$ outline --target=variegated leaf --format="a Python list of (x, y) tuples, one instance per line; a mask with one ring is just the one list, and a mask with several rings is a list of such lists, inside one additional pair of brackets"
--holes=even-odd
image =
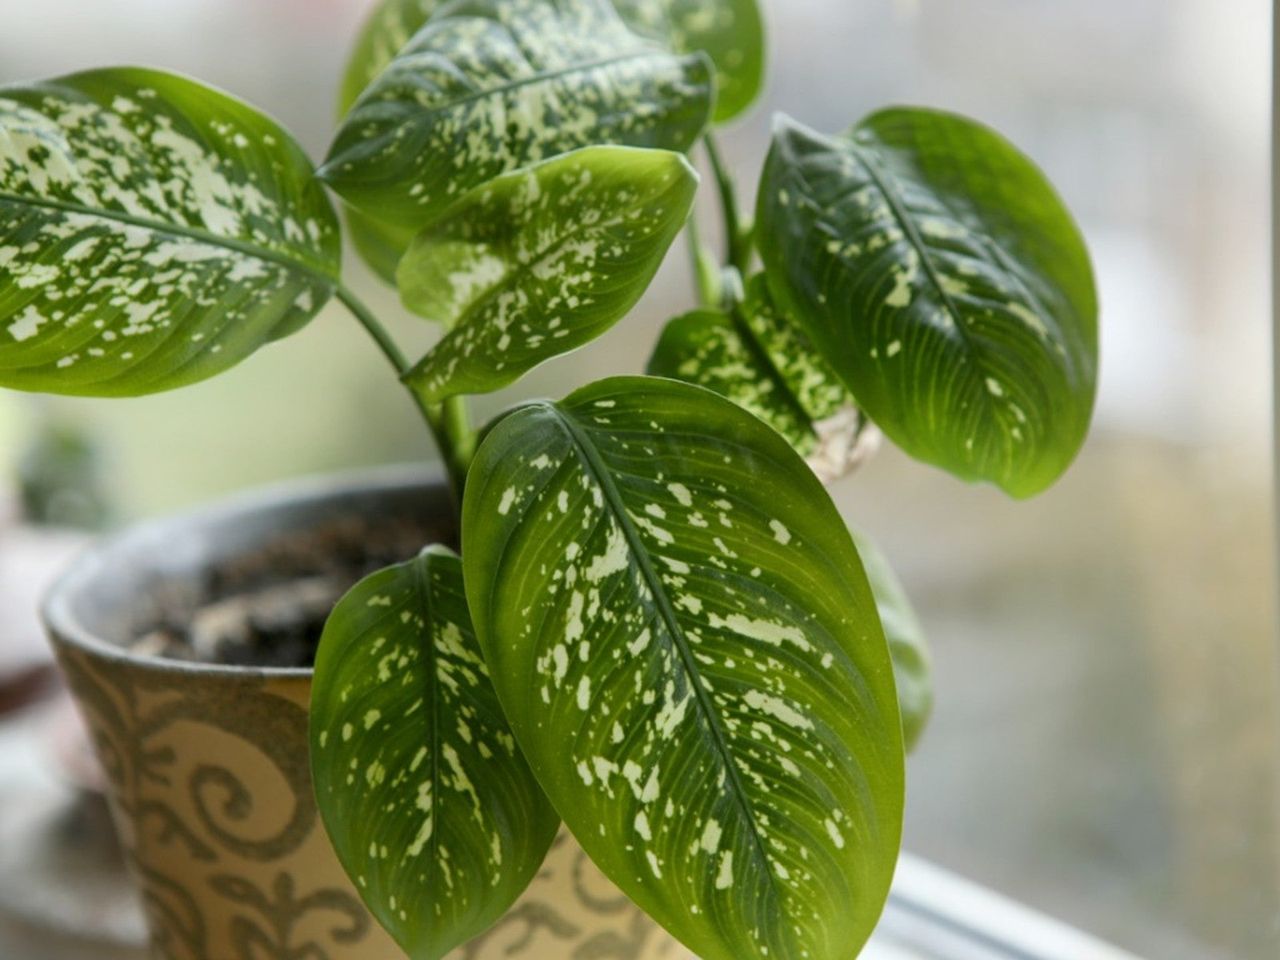
[(589, 855), (631, 898), (705, 960), (846, 960), (867, 940), (887, 894), (898, 850), (903, 800), (903, 745), (889, 652), (854, 544), (825, 490), (785, 441), (755, 417), (707, 390), (662, 378), (619, 378), (591, 385), (559, 403), (531, 403), (500, 420), (479, 450), (465, 494), (463, 537), (467, 596), (504, 711), (539, 781)]
[(710, 63), (703, 55), (675, 55), (629, 31), (608, 0), (461, 0), (431, 19), (362, 96), (340, 130), (321, 173), (345, 199), (378, 220), (420, 230), (473, 188), (502, 174), (591, 144), (613, 144), (687, 150), (709, 122), (714, 85)]
[(311, 763), (320, 812), (337, 855), (371, 912), (414, 960), (435, 960), (485, 930), (506, 911), (535, 875), (558, 829), (558, 820), (520, 753), (498, 703), (469, 618), (458, 557), (443, 548), (430, 548), (414, 561), (372, 574), (340, 601), (326, 625), (318, 653), (311, 709)]
[(877, 607), (893, 661), (898, 700), (902, 717), (905, 745), (908, 752), (916, 746), (927, 724), (933, 708), (932, 664), (927, 640), (902, 583), (878, 545), (863, 533), (854, 531), (853, 537), (876, 600)]
[(300, 329), (331, 296), (340, 268), (340, 239), (333, 210), (305, 155), (281, 127), (241, 102), (180, 76), (130, 67), (86, 72), (39, 84), (0, 88), (0, 386), (68, 394), (129, 397), (190, 384), (228, 369), (265, 343)]
[(648, 366), (648, 373), (698, 384), (719, 393), (755, 414), (784, 436), (801, 455), (809, 459), (821, 477), (829, 483), (855, 465), (866, 422), (856, 410), (852, 396), (812, 346), (803, 330), (774, 306), (762, 275), (751, 281), (746, 302), (731, 311), (701, 310), (676, 318), (667, 325)]
[(738, 116), (755, 101), (763, 85), (765, 61), (765, 30), (757, 0), (614, 0), (618, 11), (637, 31), (664, 39), (671, 48), (679, 52), (704, 51), (711, 57), (716, 69), (717, 93), (715, 122), (723, 123)]
[(878, 112), (841, 137), (825, 137), (790, 121), (780, 121), (760, 189), (758, 233), (771, 287), (781, 305), (801, 322), (866, 412), (904, 451), (968, 480), (990, 480), (1015, 496), (1029, 496), (1052, 484), (1076, 456), (1088, 429), (1097, 386), (1097, 303), (1089, 258), (1078, 229), (1049, 183), (1029, 159), (996, 132), (954, 114), (906, 108)]
[(699, 309), (675, 318), (668, 322), (646, 369), (651, 375), (676, 379), (706, 387), (731, 400), (763, 420), (784, 437), (802, 456), (809, 453), (818, 445), (812, 422), (780, 379), (741, 320), (722, 310)]
[(338, 111), (339, 117), (345, 116), (362, 93), (385, 69), (433, 14), (446, 4), (448, 0), (378, 0), (364, 22), (347, 65), (340, 88)]
[[(436, 10), (444, 6), (444, 0), (380, 0), (369, 13), (357, 39), (341, 83), (338, 110), (339, 117), (344, 117), (364, 90), (387, 66)], [(390, 284), (394, 284), (396, 268), (413, 235), (413, 230), (382, 223), (348, 206), (344, 214), (354, 249), (375, 274)]]
[(405, 379), (425, 401), (434, 402), (452, 394), (490, 392), (508, 384), (541, 362), (576, 348), (607, 331), (630, 310), (645, 291), (690, 212), (699, 179), (687, 160), (678, 153), (622, 147), (589, 147), (504, 176), (476, 189), (415, 239), (399, 268), (398, 278), (403, 300), (410, 309), (451, 328)]

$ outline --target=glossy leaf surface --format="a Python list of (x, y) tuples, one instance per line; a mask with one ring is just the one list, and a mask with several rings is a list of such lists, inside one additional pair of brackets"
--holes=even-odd
[(823, 456), (823, 448), (841, 443), (850, 451), (862, 424), (851, 395), (810, 343), (804, 331), (775, 307), (762, 276), (753, 279), (746, 302), (734, 311), (701, 309), (669, 321), (649, 362), (648, 372), (706, 387), (747, 409), (782, 434), (803, 457)]
[(868, 414), (904, 451), (966, 479), (991, 481), (1017, 497), (1038, 493), (1057, 479), (1078, 452), (1091, 420), (1097, 373), (1097, 304), (1091, 267), (1080, 233), (1056, 193), (1034, 164), (998, 133), (960, 116), (921, 109), (891, 109), (873, 115), (841, 137), (826, 137), (785, 119), (778, 126), (759, 195), (759, 238), (771, 286), (780, 304), (807, 327), (816, 344)]
[[(339, 98), (338, 115), (344, 117), (369, 84), (387, 67), (413, 36), (444, 3), (440, 0), (380, 0), (370, 12), (358, 36), (343, 77)], [(349, 235), (356, 251), (373, 272), (386, 282), (394, 285), (396, 268), (413, 235), (413, 230), (382, 223), (348, 206), (344, 213)]]
[(35, 85), (0, 88), (0, 386), (67, 394), (129, 397), (179, 387), (218, 374), (268, 342), (300, 329), (328, 300), (339, 272), (340, 240), (333, 210), (304, 153), (278, 125), (237, 100), (179, 76), (144, 69), (112, 69), (83, 73)]
[(866, 578), (849, 535), (824, 489), (786, 442), (758, 419), (707, 390), (660, 378), (618, 378), (594, 384), (559, 402), (521, 407), (497, 423), (478, 453), (465, 496), (463, 537), (468, 598), (501, 702), (535, 774), (583, 847), (609, 877), (704, 960), (766, 956), (780, 960), (843, 960), (856, 954), (881, 912), (898, 851), (903, 798), (902, 740), (890, 658)]
[(765, 30), (757, 0), (615, 0), (615, 5), (622, 17), (639, 32), (662, 38), (670, 48), (679, 52), (703, 51), (711, 57), (716, 69), (717, 97), (714, 118), (719, 124), (735, 118), (755, 101), (763, 85), (765, 66)]
[(645, 291), (690, 212), (698, 179), (688, 161), (678, 153), (621, 147), (591, 147), (506, 175), (476, 190), (415, 239), (399, 269), (399, 286), (407, 307), (450, 328), (446, 336), (412, 371), (406, 381), (429, 403), (455, 393), (483, 393), (505, 386), (542, 361), (576, 348), (605, 332), (626, 314)]
[(341, 600), (327, 623), (318, 653), (312, 699), (311, 758), (320, 811), (337, 855), (372, 912), (414, 960), (435, 960), (483, 931), (505, 912), (534, 876), (558, 829), (558, 820), (518, 750), (498, 704), (472, 628), (464, 596), (460, 560), (442, 548), (431, 548), (416, 560), (372, 574)]
[(363, 92), (382, 72), (430, 17), (445, 4), (445, 0), (379, 0), (368, 15), (358, 35), (344, 74), (339, 95), (338, 115), (344, 116)]
[(906, 748), (909, 752), (916, 746), (927, 724), (933, 708), (932, 664), (927, 640), (904, 587), (879, 546), (863, 533), (855, 532), (854, 539), (870, 583), (892, 657)]
[(378, 220), (420, 230), (473, 188), (500, 175), (587, 145), (608, 144), (687, 150), (705, 127), (710, 116), (714, 82), (709, 61), (702, 55), (675, 55), (628, 30), (608, 0), (462, 0), (431, 19), (361, 97), (339, 132), (321, 173), (346, 199)]

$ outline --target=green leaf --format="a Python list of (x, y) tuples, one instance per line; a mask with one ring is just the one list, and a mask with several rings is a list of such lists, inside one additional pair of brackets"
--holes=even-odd
[(885, 555), (873, 541), (863, 533), (855, 531), (853, 536), (872, 589), (893, 662), (899, 706), (901, 712), (906, 750), (914, 750), (933, 710), (932, 664), (926, 637), (904, 588)]
[(725, 311), (704, 308), (679, 316), (668, 322), (647, 367), (648, 374), (675, 379), (709, 388), (757, 416), (782, 435), (802, 456), (811, 453), (818, 445), (812, 422), (783, 384), (742, 323)]
[(305, 155), (283, 128), (238, 100), (179, 76), (130, 68), (92, 71), (38, 84), (0, 88), (0, 386), (66, 394), (127, 397), (183, 386), (225, 371), (266, 343), (300, 329), (332, 294), (340, 270), (340, 240), (335, 214)]
[[(352, 50), (338, 95), (338, 117), (345, 116), (362, 94), (436, 11), (444, 4), (444, 0), (381, 0), (370, 12)], [(347, 220), (347, 232), (360, 258), (377, 275), (391, 285), (396, 283), (396, 268), (413, 238), (413, 230), (382, 223), (349, 206), (343, 212)]]
[(1079, 231), (1057, 195), (1036, 166), (999, 134), (964, 117), (905, 107), (876, 113), (842, 137), (826, 137), (785, 119), (779, 123), (761, 186), (758, 215), (760, 243), (771, 287), (782, 305), (801, 322), (868, 415), (906, 452), (966, 479), (991, 481), (1017, 497), (1033, 495), (1053, 483), (1074, 459), (1087, 432), (1097, 388), (1097, 305), (1091, 266)]
[(414, 237), (413, 231), (379, 222), (349, 206), (344, 209), (348, 232), (354, 248), (366, 265), (380, 278), (392, 286), (396, 285), (396, 273), (400, 262)]
[(458, 557), (443, 548), (430, 548), (414, 561), (375, 573), (354, 587), (338, 604), (325, 627), (318, 653), (311, 708), (311, 763), (320, 812), (337, 855), (371, 912), (414, 960), (435, 960), (485, 930), (505, 912), (533, 878), (555, 836), (559, 822), (517, 748), (498, 703), (470, 623)]
[(868, 584), (849, 534), (825, 490), (787, 443), (755, 417), (701, 387), (655, 378), (620, 378), (593, 384), (559, 403), (532, 403), (499, 420), (477, 454), (465, 495), (463, 533), (467, 596), (504, 711), (539, 781), (591, 858), (624, 892), (705, 960), (847, 960), (864, 944), (883, 906), (898, 851), (903, 800), (903, 747), (890, 658)]
[(813, 347), (804, 331), (774, 306), (763, 277), (758, 275), (750, 284), (746, 302), (731, 311), (701, 309), (669, 321), (649, 363), (647, 372), (703, 386), (737, 403), (775, 428), (829, 482), (854, 466), (865, 421), (856, 410), (852, 396)]
[(622, 147), (589, 147), (504, 176), (476, 189), (415, 239), (399, 268), (398, 281), (407, 307), (450, 328), (444, 338), (405, 378), (421, 397), (432, 404), (452, 394), (490, 392), (508, 384), (539, 363), (583, 345), (609, 329), (631, 309), (645, 291), (690, 212), (699, 178), (685, 158), (678, 153)]
[[(338, 109), (338, 117), (344, 117), (367, 87), (376, 79), (408, 42), (436, 11), (444, 5), (445, 0), (381, 0), (370, 12), (358, 37), (341, 84)], [(348, 206), (344, 212), (354, 249), (374, 273), (388, 283), (394, 285), (396, 268), (414, 234), (414, 230), (380, 222)]]
[(586, 146), (605, 143), (686, 151), (709, 122), (713, 92), (712, 67), (703, 55), (677, 56), (630, 32), (607, 0), (463, 0), (432, 19), (367, 90), (340, 129), (321, 174), (344, 198), (378, 220), (420, 230), (473, 188), (507, 172)]
[(338, 116), (344, 116), (372, 81), (377, 78), (416, 33), (438, 9), (445, 5), (446, 0), (380, 0), (370, 12), (359, 34), (340, 87)]
[(618, 12), (638, 32), (664, 39), (669, 47), (678, 52), (703, 51), (710, 56), (716, 68), (717, 96), (714, 121), (722, 124), (738, 116), (756, 100), (763, 85), (765, 66), (765, 34), (763, 20), (756, 0), (614, 0)]

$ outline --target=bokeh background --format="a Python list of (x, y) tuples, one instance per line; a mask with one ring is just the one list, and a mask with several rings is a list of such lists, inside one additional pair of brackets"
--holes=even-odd
[[(1272, 551), (1267, 201), (1271, 11), (1261, 0), (765, 0), (772, 31), (771, 85), (755, 113), (723, 137), (746, 193), (753, 190), (774, 110), (785, 110), (818, 129), (839, 130), (886, 102), (922, 103), (965, 111), (998, 126), (1044, 165), (1080, 218), (1095, 255), (1103, 305), (1103, 375), (1095, 434), (1073, 471), (1056, 489), (1029, 503), (1013, 503), (991, 489), (966, 487), (889, 449), (834, 493), (847, 518), (880, 538), (912, 592), (936, 648), (938, 711), (910, 770), (909, 849), (1154, 960), (1273, 960), (1280, 952), (1280, 719)], [(432, 456), (413, 412), (354, 322), (333, 306), (302, 333), (213, 382), (165, 397), (100, 403), (0, 394), (0, 489), (12, 484), (33, 441), (57, 427), (81, 431), (99, 451), (102, 491), (117, 521), (176, 509), (231, 490), (292, 476)], [(132, 61), (189, 72), (246, 98), (283, 120), (317, 158), (328, 143), (340, 68), (368, 0), (0, 0), (0, 83)], [(642, 306), (614, 334), (479, 405), (486, 412), (527, 394), (560, 394), (595, 376), (640, 370), (663, 320), (690, 305), (692, 292), (684, 258), (676, 250)], [(428, 345), (433, 333), (400, 313), (396, 300), (352, 260), (350, 278), (408, 343)]]

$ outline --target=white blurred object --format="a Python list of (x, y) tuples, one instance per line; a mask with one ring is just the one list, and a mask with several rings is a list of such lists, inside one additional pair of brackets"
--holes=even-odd
[(40, 530), (7, 526), (0, 520), (0, 678), (49, 662), (52, 656), (38, 617), (38, 602), (46, 588), (86, 542), (86, 536), (80, 532)]

